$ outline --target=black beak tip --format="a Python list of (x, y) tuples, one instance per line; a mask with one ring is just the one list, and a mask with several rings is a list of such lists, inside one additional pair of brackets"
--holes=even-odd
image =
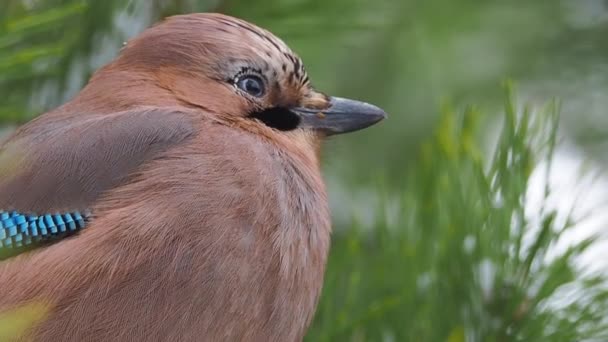
[[(351, 118), (353, 125), (359, 125), (355, 130), (367, 128), (374, 125), (387, 118), (388, 114), (382, 109), (374, 105), (364, 102), (355, 101), (351, 100), (345, 100), (349, 103), (347, 112), (351, 112)], [(344, 101), (343, 99), (338, 99), (339, 102)]]
[(388, 118), (388, 114), (384, 111), (382, 109), (378, 108), (378, 110), (376, 113), (372, 114), (375, 118), (374, 124)]
[(376, 110), (370, 111), (364, 113), (365, 119), (362, 123), (363, 125), (364, 126), (359, 129), (362, 129), (370, 127), (382, 121), (388, 117), (387, 113), (385, 112), (381, 109), (376, 107)]

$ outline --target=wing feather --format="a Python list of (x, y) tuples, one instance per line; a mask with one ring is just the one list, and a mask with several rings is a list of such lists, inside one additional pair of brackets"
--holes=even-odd
[(86, 115), (59, 120), (55, 117), (44, 118), (44, 115), (22, 127), (0, 146), (0, 210), (7, 214), (16, 213), (18, 218), (59, 214), (63, 215), (84, 211), (91, 207), (102, 193), (128, 181), (129, 177), (137, 168), (163, 151), (182, 143), (195, 134), (193, 113), (162, 108), (151, 108), (122, 112), (106, 115)]

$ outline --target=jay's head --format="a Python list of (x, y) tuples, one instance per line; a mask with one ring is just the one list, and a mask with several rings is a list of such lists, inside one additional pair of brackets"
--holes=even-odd
[(191, 14), (172, 17), (146, 31), (128, 43), (112, 66), (113, 70), (122, 70), (139, 73), (169, 92), (183, 105), (200, 108), (223, 120), (227, 120), (234, 124), (281, 134), (285, 132), (303, 132), (310, 136), (318, 137), (354, 131), (370, 126), (387, 116), (380, 108), (358, 101), (328, 96), (315, 90), (312, 86), (303, 64), (299, 57), (293, 53), (285, 43), (267, 31), (244, 21), (220, 14)]

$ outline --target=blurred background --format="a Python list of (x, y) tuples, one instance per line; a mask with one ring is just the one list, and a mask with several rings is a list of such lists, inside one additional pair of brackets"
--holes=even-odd
[[(608, 55), (608, 1), (598, 0), (277, 0), (4, 0), (0, 1), (0, 120), (5, 132), (72, 98), (94, 71), (115, 57), (124, 42), (161, 18), (178, 13), (213, 11), (241, 17), (277, 34), (301, 56), (316, 88), (334, 95), (356, 98), (384, 107), (390, 119), (373, 128), (329, 141), (323, 157), (335, 224), (334, 242), (321, 306), (308, 338), (312, 341), (554, 341), (608, 340), (606, 300), (601, 279), (608, 256), (597, 244), (558, 258), (601, 230), (606, 214), (602, 210), (608, 185), (602, 171), (607, 161)], [(555, 115), (546, 114), (540, 130), (522, 130), (527, 119), (506, 139), (509, 118), (521, 118), (518, 104), (510, 116), (502, 82), (508, 78), (516, 82), (515, 94), (521, 103), (530, 103), (531, 117), (553, 98), (560, 100), (559, 129), (552, 128)], [(535, 151), (528, 166), (497, 162), (501, 149), (526, 156), (528, 149)], [(511, 190), (514, 200), (501, 205), (480, 205)], [(441, 144), (465, 151), (454, 162)], [(512, 246), (518, 242), (532, 246), (517, 253), (497, 245)], [(501, 190), (494, 186), (499, 178), (522, 178), (516, 187), (505, 179)], [(474, 141), (480, 153), (471, 151), (467, 138)], [(550, 309), (558, 298), (561, 310)], [(548, 226), (550, 237), (538, 235)], [(568, 287), (584, 278), (585, 284)], [(478, 184), (487, 180), (487, 189)], [(444, 177), (447, 185), (438, 185)]]

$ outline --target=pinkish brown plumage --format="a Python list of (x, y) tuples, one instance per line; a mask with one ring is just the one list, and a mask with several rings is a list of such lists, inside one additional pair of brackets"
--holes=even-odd
[(326, 96), (312, 89), (300, 59), (273, 34), (240, 20), (219, 14), (196, 14), (172, 17), (131, 41), (114, 61), (98, 71), (79, 95), (67, 104), (24, 125), (0, 147), (1, 160), (17, 160), (18, 169), (0, 164), (0, 209), (41, 212), (90, 209), (95, 217), (82, 233), (0, 262), (0, 312), (33, 301), (45, 303), (50, 311), (43, 321), (30, 330), (25, 338), (40, 341), (301, 341), (312, 319), (321, 290), (330, 237), (330, 217), (319, 165), (320, 144), (325, 136), (364, 128), (384, 118), (384, 112), (368, 104)]

